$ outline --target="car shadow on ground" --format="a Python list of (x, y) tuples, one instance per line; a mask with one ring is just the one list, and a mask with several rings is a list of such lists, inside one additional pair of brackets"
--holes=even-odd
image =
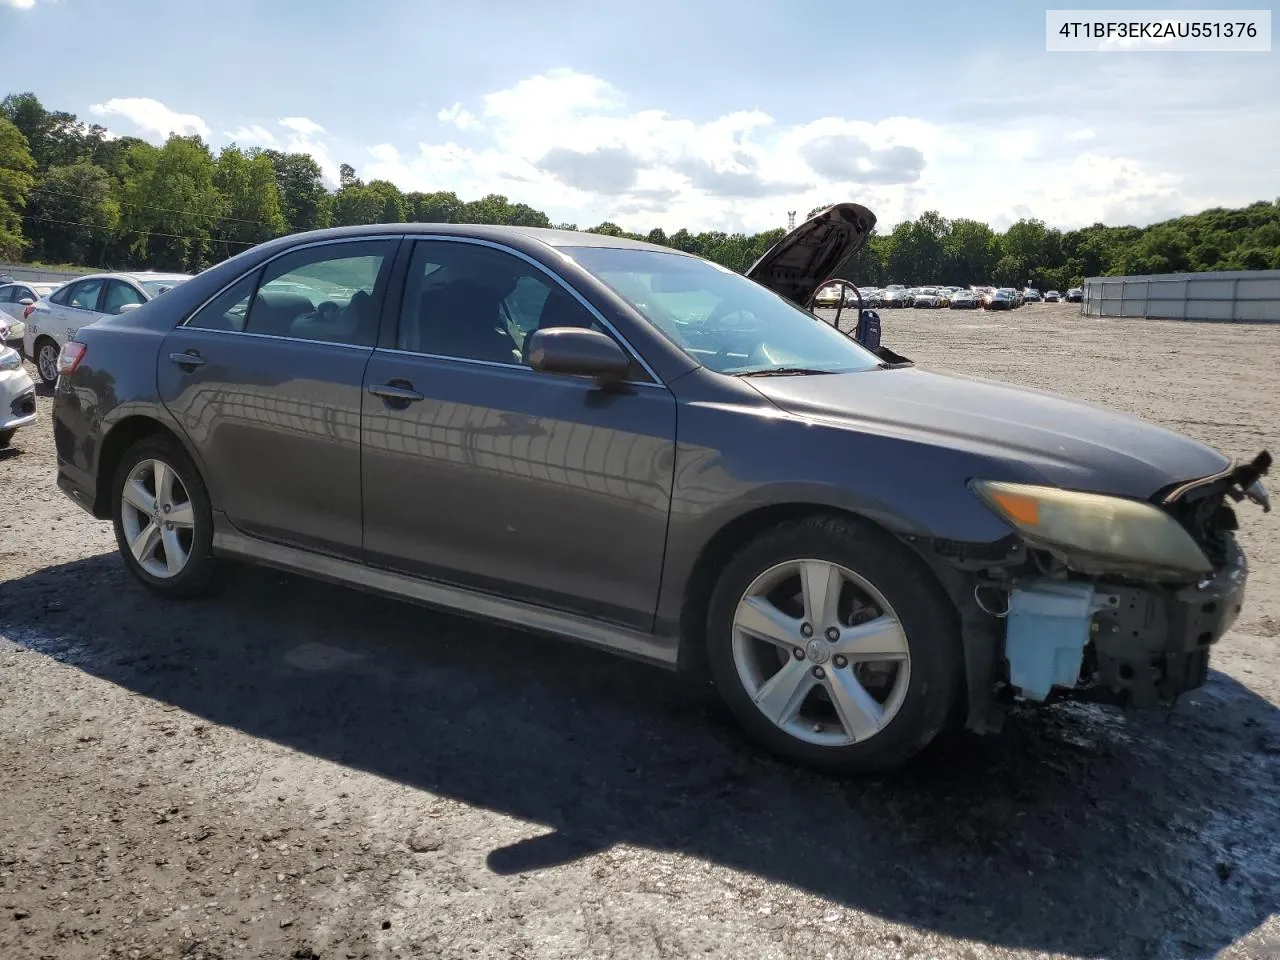
[(999, 738), (948, 738), (903, 771), (874, 777), (840, 778), (804, 772), (762, 756), (742, 738), (724, 711), (663, 672), (580, 648), (274, 572), (230, 565), (219, 597), (190, 604), (163, 602), (136, 586), (114, 554), (48, 568), (5, 584), (0, 596), (0, 632), (30, 649), (213, 722), (438, 794), (547, 826), (542, 838), (489, 852), (488, 867), (499, 873), (535, 871), (621, 843), (689, 854), (917, 927), (1003, 946), (1105, 956), (1206, 956), (1251, 932), (1279, 906), (1280, 724), (1271, 705), (1220, 672), (1173, 712), (1125, 716), (1096, 708), (1057, 708), (1014, 715)]

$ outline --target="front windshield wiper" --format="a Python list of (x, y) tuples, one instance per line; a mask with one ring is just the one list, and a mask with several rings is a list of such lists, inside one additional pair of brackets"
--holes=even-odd
[(831, 374), (839, 372), (830, 370), (799, 367), (783, 366), (743, 372), (737, 375), (744, 377), (771, 376), (806, 375)]

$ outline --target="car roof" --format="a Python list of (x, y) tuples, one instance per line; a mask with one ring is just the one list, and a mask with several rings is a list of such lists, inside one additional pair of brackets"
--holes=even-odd
[(112, 279), (131, 280), (135, 282), (146, 280), (181, 280), (190, 279), (192, 275), (188, 274), (171, 273), (150, 271), (113, 271), (87, 274), (69, 279), (67, 283), (90, 279)]
[(383, 233), (404, 235), (427, 234), (461, 236), (505, 242), (518, 238), (533, 240), (555, 248), (588, 247), (599, 247), (644, 250), (686, 256), (694, 255), (668, 247), (611, 235), (550, 228), (500, 225), (427, 223), (393, 223), (338, 227), (289, 235), (279, 239), (294, 243), (374, 235)]

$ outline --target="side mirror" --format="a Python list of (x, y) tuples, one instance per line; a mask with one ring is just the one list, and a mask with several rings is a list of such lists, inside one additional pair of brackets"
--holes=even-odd
[(613, 339), (598, 331), (582, 328), (565, 327), (535, 330), (529, 337), (526, 354), (531, 368), (546, 373), (587, 376), (602, 380), (613, 381), (625, 378), (631, 367), (631, 359)]
[(124, 303), (116, 311), (117, 315), (127, 313), (137, 309), (141, 306), (141, 304), (135, 303)]
[(35, 301), (29, 297), (26, 297), (18, 301), (19, 305), (25, 306), (29, 306), (34, 305)]

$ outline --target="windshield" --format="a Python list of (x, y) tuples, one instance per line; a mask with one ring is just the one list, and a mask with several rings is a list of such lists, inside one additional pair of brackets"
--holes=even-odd
[(564, 251), (618, 294), (683, 351), (700, 364), (722, 374), (749, 374), (781, 369), (820, 373), (863, 371), (880, 366), (879, 358), (828, 324), (744, 276), (704, 260), (675, 253), (619, 248), (591, 247)]

